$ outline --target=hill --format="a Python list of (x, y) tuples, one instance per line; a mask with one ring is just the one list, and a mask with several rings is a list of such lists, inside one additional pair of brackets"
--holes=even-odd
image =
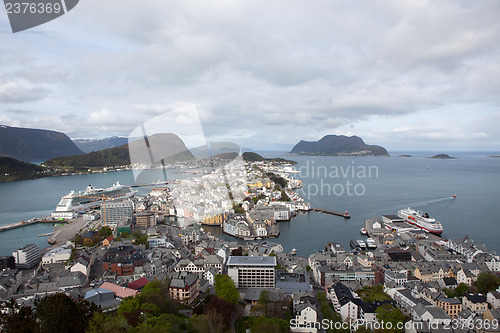
[(318, 155), (351, 156), (389, 156), (389, 155), (386, 149), (380, 146), (374, 145), (366, 145), (360, 137), (354, 136), (349, 137), (342, 135), (339, 136), (335, 135), (328, 135), (317, 141), (306, 141), (302, 140), (294, 146), (290, 153), (302, 155)]
[(242, 156), (245, 161), (254, 162), (263, 161), (267, 161), (281, 163), (288, 163), (294, 165), (298, 163), (294, 161), (281, 158), (265, 158), (262, 156), (256, 153), (252, 152), (246, 152), (242, 154)]
[[(47, 161), (43, 164), (50, 166), (83, 168), (92, 167), (110, 167), (128, 165), (132, 163), (147, 164), (151, 164), (151, 157), (153, 160), (153, 164), (159, 164), (163, 158), (166, 163), (195, 159), (194, 157), (184, 144), (182, 140), (174, 134), (156, 134), (148, 138), (148, 140), (140, 139), (129, 144), (125, 144), (121, 146), (102, 150), (85, 154), (55, 158)], [(129, 152), (133, 152), (131, 157)]]
[(77, 139), (73, 141), (78, 148), (83, 152), (88, 153), (121, 146), (128, 143), (128, 138), (122, 137), (113, 136), (113, 137), (101, 139)]
[(72, 142), (70, 138), (63, 133), (54, 131), (37, 129), (11, 127), (2, 125), (0, 128), (0, 156), (10, 157), (23, 161), (42, 161), (56, 157), (73, 155), (82, 153), (82, 151)]
[(13, 158), (7, 157), (0, 157), (0, 182), (12, 181), (19, 180), (30, 179), (43, 177), (42, 170), (43, 172), (44, 168), (34, 164), (22, 162)]
[(428, 158), (439, 159), (456, 159), (456, 157), (452, 157), (446, 154), (439, 154), (435, 155), (431, 157)]

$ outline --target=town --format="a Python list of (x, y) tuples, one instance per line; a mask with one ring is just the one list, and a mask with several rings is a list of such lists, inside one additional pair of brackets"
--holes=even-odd
[[(140, 328), (161, 330), (161, 316), (167, 315), (170, 331), (216, 332), (233, 331), (272, 332), (372, 331), (378, 329), (389, 331), (428, 332), (439, 329), (457, 332), (498, 332), (500, 316), (500, 256), (465, 236), (459, 239), (444, 239), (409, 225), (397, 215), (383, 215), (366, 220), (362, 232), (369, 236), (371, 246), (361, 247), (355, 241), (349, 250), (334, 239), (321, 250), (304, 258), (285, 252), (279, 241), (279, 224), (313, 208), (295, 192), (303, 183), (293, 178), (295, 170), (287, 163), (234, 161), (213, 172), (204, 171), (169, 185), (159, 184), (146, 195), (100, 202), (84, 212), (55, 212), (55, 217), (65, 219), (65, 224), (56, 228), (49, 241), (53, 246), (42, 250), (34, 244), (29, 244), (1, 259), (0, 297), (2, 301), (2, 326), (22, 308), (36, 308), (44, 298), (62, 293), (76, 302), (85, 300), (98, 308), (89, 323), (106, 332), (103, 316), (125, 329)], [(234, 240), (223, 240), (204, 230), (208, 226), (217, 226)]]

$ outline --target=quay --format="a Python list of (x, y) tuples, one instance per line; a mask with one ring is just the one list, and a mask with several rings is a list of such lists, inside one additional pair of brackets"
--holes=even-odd
[(12, 223), (10, 224), (0, 226), (0, 232), (1, 232), (18, 228), (39, 223), (59, 223), (63, 222), (64, 224), (64, 221), (60, 221), (54, 220), (50, 217), (45, 217), (43, 218), (35, 218), (24, 221)]
[(311, 208), (312, 211), (314, 211), (329, 214), (338, 216), (343, 217), (347, 219), (351, 218), (351, 215), (348, 214), (347, 211), (344, 213), (337, 212), (324, 209), (318, 208)]

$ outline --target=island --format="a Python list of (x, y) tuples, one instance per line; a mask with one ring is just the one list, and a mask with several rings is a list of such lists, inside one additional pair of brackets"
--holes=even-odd
[(412, 155), (406, 154), (401, 154), (403, 155), (399, 155), (399, 157), (412, 157)]
[(456, 159), (456, 157), (453, 157), (446, 154), (439, 154), (435, 155), (431, 157), (428, 158), (437, 159)]
[(380, 146), (374, 145), (368, 145), (358, 136), (331, 135), (327, 135), (318, 141), (306, 141), (302, 140), (294, 146), (290, 153), (291, 154), (303, 155), (346, 156), (389, 156), (389, 155), (386, 149)]

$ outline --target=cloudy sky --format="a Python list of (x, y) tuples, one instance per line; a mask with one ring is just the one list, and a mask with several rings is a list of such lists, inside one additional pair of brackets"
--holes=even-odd
[(0, 12), (0, 124), (63, 131), (72, 138), (98, 138), (128, 134), (139, 125), (168, 111), (191, 105), (196, 107), (205, 134), (212, 139), (231, 141), (255, 149), (289, 149), (301, 139), (316, 140), (327, 134), (359, 135), (369, 144), (380, 144), (393, 151), (410, 150), (500, 150), (500, 2), (496, 0), (472, 1), (344, 1), (324, 0), (302, 1), (174, 1), (84, 0), (64, 16), (38, 27), (13, 35), (4, 8)]

